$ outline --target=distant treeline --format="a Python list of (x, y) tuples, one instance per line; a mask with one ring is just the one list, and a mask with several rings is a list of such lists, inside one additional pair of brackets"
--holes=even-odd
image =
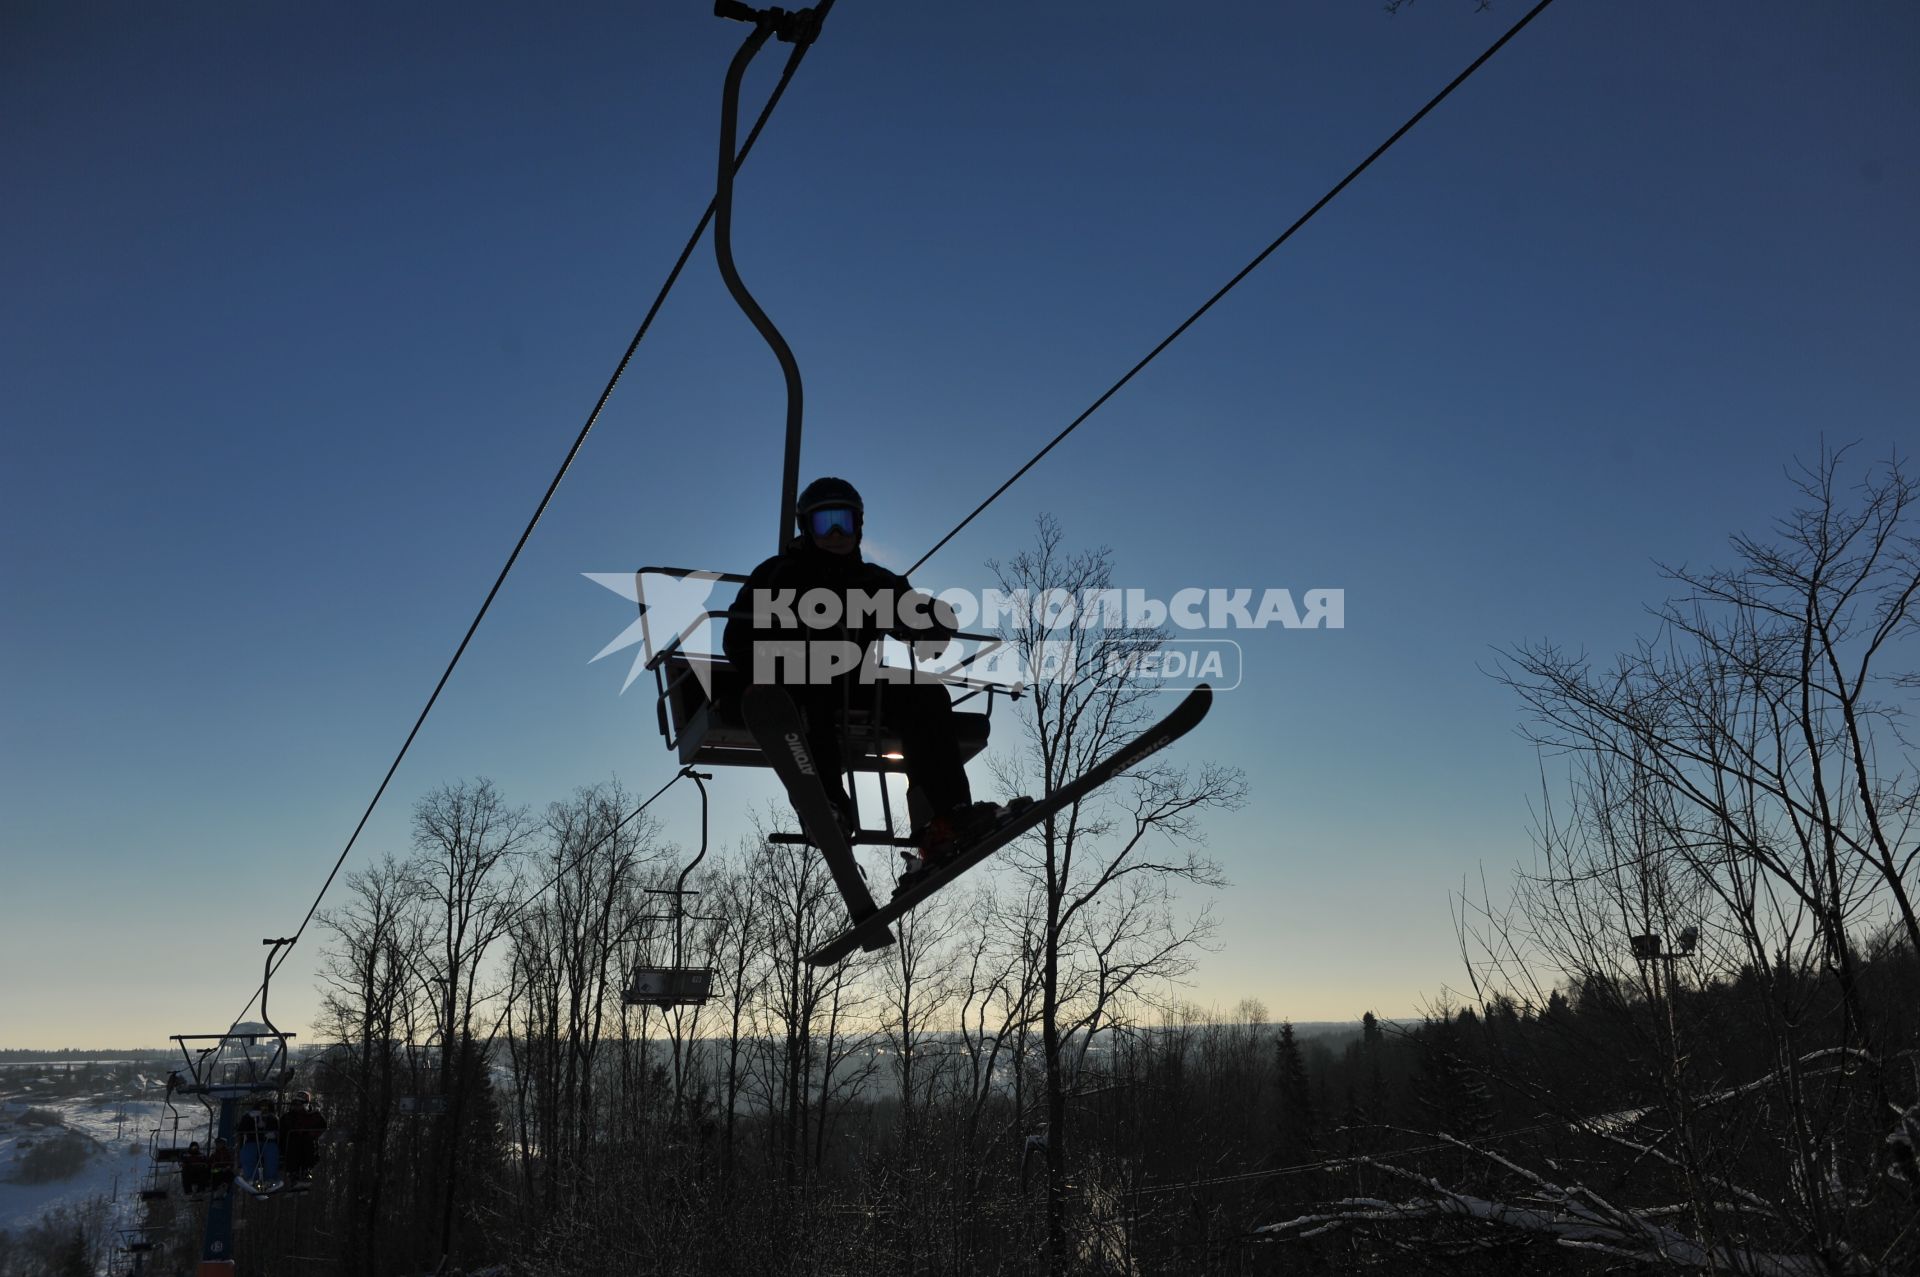
[(22, 1063), (142, 1063), (159, 1062), (178, 1058), (177, 1048), (95, 1049), (64, 1048), (47, 1050), (24, 1048), (0, 1049), (0, 1065)]

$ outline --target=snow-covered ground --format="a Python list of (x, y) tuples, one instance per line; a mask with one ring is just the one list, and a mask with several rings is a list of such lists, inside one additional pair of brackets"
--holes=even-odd
[[(29, 1226), (55, 1208), (80, 1206), (95, 1197), (113, 1200), (115, 1227), (131, 1226), (139, 1217), (138, 1191), (149, 1166), (148, 1134), (166, 1110), (158, 1100), (132, 1100), (106, 1095), (27, 1101), (8, 1101), (0, 1106), (0, 1229), (14, 1230)], [(86, 1158), (74, 1174), (65, 1178), (32, 1185), (13, 1181), (32, 1146), (50, 1140), (76, 1137), (85, 1143)], [(42, 1123), (38, 1115), (57, 1114), (59, 1125)]]

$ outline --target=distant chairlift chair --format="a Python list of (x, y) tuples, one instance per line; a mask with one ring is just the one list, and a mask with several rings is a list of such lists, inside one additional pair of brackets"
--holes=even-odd
[(708, 796), (705, 783), (712, 775), (696, 771), (691, 765), (682, 768), (681, 776), (694, 780), (701, 795), (701, 840), (699, 852), (681, 872), (674, 889), (649, 889), (647, 894), (671, 897), (670, 913), (650, 916), (646, 921), (671, 922), (672, 932), (670, 966), (637, 968), (633, 971), (622, 999), (625, 1006), (649, 1006), (659, 1009), (704, 1005), (711, 997), (712, 968), (687, 965), (685, 927), (687, 921), (713, 921), (717, 919), (687, 915), (685, 905), (686, 891), (686, 883), (694, 868), (705, 858), (708, 842)]

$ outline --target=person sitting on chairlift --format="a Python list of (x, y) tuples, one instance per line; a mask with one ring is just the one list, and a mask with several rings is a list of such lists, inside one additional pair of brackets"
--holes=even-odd
[(270, 1101), (261, 1100), (256, 1102), (252, 1110), (238, 1118), (235, 1129), (239, 1145), (240, 1172), (247, 1181), (256, 1185), (276, 1182), (279, 1177), (278, 1137), (279, 1123)]
[(209, 1190), (212, 1182), (212, 1166), (205, 1152), (197, 1141), (191, 1141), (180, 1157), (181, 1190), (187, 1194), (198, 1194)]
[(318, 1159), (320, 1138), (328, 1126), (325, 1117), (311, 1102), (311, 1093), (301, 1090), (291, 1098), (289, 1110), (280, 1121), (280, 1141), (283, 1147), (284, 1170), (289, 1181), (311, 1180)]
[(221, 1187), (231, 1182), (234, 1170), (234, 1153), (227, 1139), (217, 1136), (208, 1157), (209, 1168), (208, 1179), (209, 1187)]
[[(756, 566), (734, 602), (721, 640), (726, 656), (750, 683), (785, 685), (803, 712), (812, 756), (844, 825), (851, 831), (853, 806), (844, 788), (841, 742), (845, 710), (871, 707), (882, 638), (893, 637), (912, 644), (917, 659), (935, 658), (951, 642), (959, 626), (951, 606), (913, 589), (906, 578), (861, 558), (865, 506), (855, 487), (843, 479), (823, 477), (809, 484), (796, 502), (798, 533), (779, 554)], [(914, 807), (924, 816), (914, 835), (918, 856), (907, 853), (909, 877), (939, 865), (967, 840), (994, 824), (1002, 810), (996, 803), (974, 803), (959, 746), (951, 699), (943, 684), (924, 676), (910, 681), (886, 677), (881, 702), (885, 725), (899, 736)], [(829, 606), (816, 610), (802, 603), (812, 591)]]

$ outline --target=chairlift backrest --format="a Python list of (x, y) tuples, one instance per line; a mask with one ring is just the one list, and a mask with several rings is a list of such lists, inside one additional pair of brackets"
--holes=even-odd
[(623, 1004), (630, 1006), (652, 1006), (662, 1009), (677, 1006), (697, 1006), (709, 1001), (713, 972), (708, 968), (682, 967), (660, 968), (642, 968), (635, 971), (623, 996)]
[[(189, 1081), (175, 1088), (182, 1093), (216, 1097), (283, 1090), (293, 1075), (287, 1046), (292, 1036), (275, 1030), (249, 1029), (213, 1035), (174, 1035), (187, 1061)], [(194, 1043), (210, 1043), (196, 1049)]]

